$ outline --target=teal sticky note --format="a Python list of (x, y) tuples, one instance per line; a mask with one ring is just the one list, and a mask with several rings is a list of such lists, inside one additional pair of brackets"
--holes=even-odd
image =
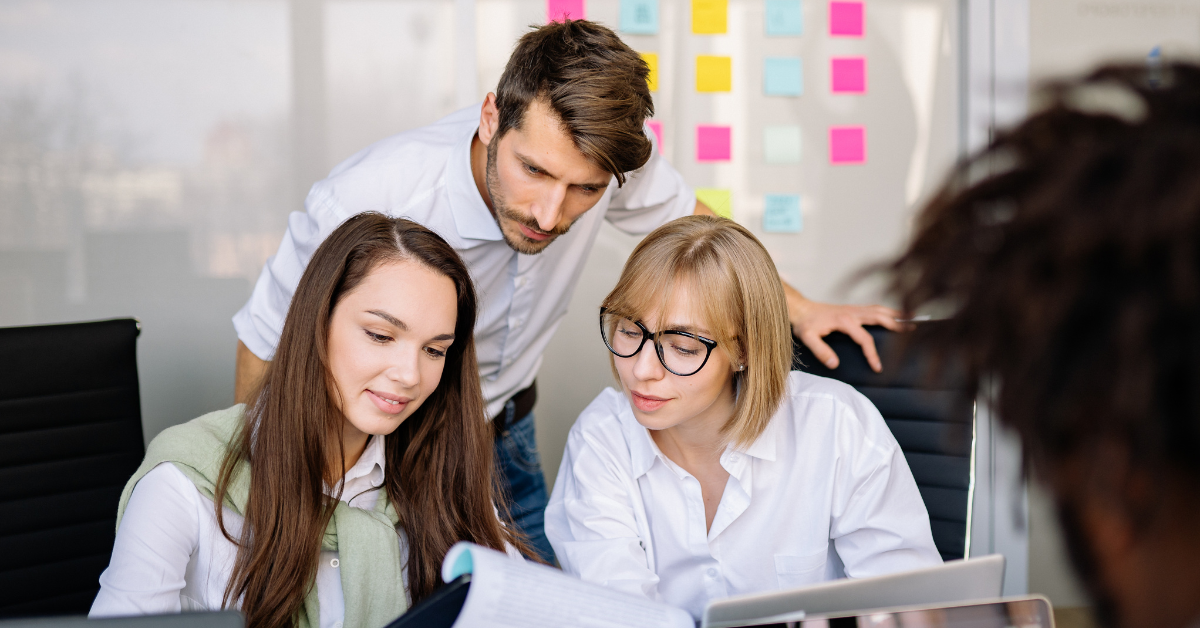
[(799, 195), (781, 194), (767, 194), (765, 198), (765, 202), (763, 222), (763, 228), (766, 232), (789, 233), (799, 233), (803, 227), (800, 200)]
[(795, 164), (800, 162), (801, 152), (801, 131), (799, 126), (791, 125), (783, 125), (781, 126), (768, 126), (764, 128), (764, 159), (767, 164)]
[(802, 67), (800, 57), (769, 57), (764, 60), (764, 90), (767, 96), (800, 96), (803, 92)]
[(801, 0), (765, 0), (765, 31), (768, 36), (797, 36), (802, 34), (802, 19)]
[(626, 33), (635, 34), (651, 35), (659, 33), (659, 9), (658, 0), (621, 0), (620, 7), (619, 30)]

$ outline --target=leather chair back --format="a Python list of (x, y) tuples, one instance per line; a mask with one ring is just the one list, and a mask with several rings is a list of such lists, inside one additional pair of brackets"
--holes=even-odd
[(0, 328), (0, 558), (0, 617), (86, 613), (99, 589), (98, 577), (108, 564), (114, 542), (116, 510), (121, 489), (143, 459), (144, 453), (135, 347), (139, 329), (137, 321), (125, 319), (73, 324)]

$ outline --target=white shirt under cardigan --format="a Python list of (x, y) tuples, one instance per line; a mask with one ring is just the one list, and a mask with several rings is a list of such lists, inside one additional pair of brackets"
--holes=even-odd
[[(236, 546), (224, 537), (217, 523), (213, 501), (201, 494), (189, 478), (171, 463), (161, 463), (145, 475), (135, 487), (118, 530), (110, 563), (100, 578), (101, 589), (90, 610), (89, 617), (105, 617), (220, 609), (236, 556)], [(358, 461), (345, 473), (342, 500), (352, 507), (372, 510), (381, 493), (385, 469), (384, 436), (373, 436)], [(344, 604), (337, 551), (322, 551), (316, 577), (320, 619), (321, 628), (343, 628)], [(239, 538), (244, 518), (226, 509), (223, 514), (226, 528), (235, 539)], [(408, 556), (403, 535), (400, 536), (401, 556)], [(407, 570), (403, 571), (407, 590)]]
[(708, 601), (733, 595), (788, 588), (840, 577), (864, 577), (940, 564), (925, 506), (901, 450), (876, 408), (852, 387), (836, 381), (794, 371), (788, 377), (786, 398), (762, 435), (747, 448), (729, 447), (719, 460), (730, 476), (708, 532), (700, 482), (662, 454), (645, 428), (637, 422), (625, 395), (607, 388), (584, 410), (570, 432), (564, 456), (546, 513), (545, 530), (565, 571), (589, 581), (640, 594), (685, 609), (698, 619)]
[(477, 129), (481, 108), (477, 104), (428, 125), (382, 140), (346, 160), (312, 188), (306, 200), (307, 213), (292, 213), (277, 253), (266, 264), (246, 305), (232, 318), (239, 338), (257, 356), (267, 361), (273, 356), (293, 293), (306, 266), (319, 244), (339, 225), (354, 214), (372, 210), (413, 220), (438, 233), (457, 250), (468, 267), (480, 300), (475, 337), (481, 381), (489, 416), (496, 416), (511, 396), (532, 383), (546, 348), (565, 312), (603, 220), (630, 234), (645, 234), (676, 218), (693, 213), (696, 196), (655, 147), (648, 164), (631, 174), (619, 190), (614, 178), (596, 205), (538, 255), (518, 254), (505, 244), (500, 230), (478, 191), (470, 167), (470, 146)]

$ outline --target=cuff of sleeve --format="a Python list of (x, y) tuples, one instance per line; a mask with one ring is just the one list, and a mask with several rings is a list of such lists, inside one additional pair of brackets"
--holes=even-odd
[(250, 304), (249, 302), (235, 314), (232, 320), (238, 339), (258, 358), (265, 361), (271, 361), (276, 346), (264, 338), (254, 323), (253, 316), (249, 310)]

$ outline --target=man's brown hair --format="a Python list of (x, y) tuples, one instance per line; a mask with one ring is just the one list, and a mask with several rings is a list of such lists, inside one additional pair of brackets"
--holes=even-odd
[(520, 128), (526, 110), (535, 99), (542, 99), (558, 116), (580, 152), (596, 164), (616, 177), (619, 186), (625, 182), (625, 173), (641, 168), (651, 156), (652, 145), (643, 129), (644, 120), (654, 113), (647, 82), (649, 67), (638, 53), (632, 50), (610, 29), (587, 20), (565, 20), (548, 24), (524, 35), (519, 41), (499, 81), (496, 100), (499, 113), (497, 140), (510, 130)]

